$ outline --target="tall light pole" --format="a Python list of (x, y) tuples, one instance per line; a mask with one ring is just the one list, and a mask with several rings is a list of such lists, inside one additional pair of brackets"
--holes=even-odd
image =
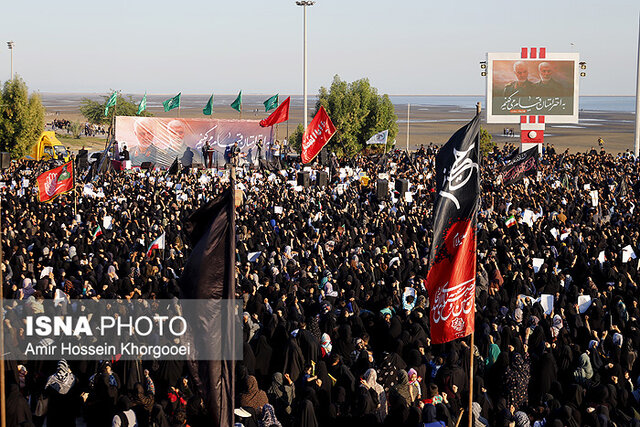
[(638, 48), (637, 67), (636, 96), (635, 123), (634, 146), (634, 154), (637, 159), (640, 154), (640, 15), (639, 18), (639, 23)]
[(7, 44), (9, 51), (10, 49), (11, 59), (11, 81), (13, 78), (13, 54), (14, 42), (12, 41), (8, 41)]
[(307, 24), (307, 14), (306, 10), (307, 6), (312, 6), (316, 1), (304, 0), (302, 1), (296, 1), (296, 5), (303, 7), (304, 20), (303, 27), (304, 36), (303, 47), (303, 86), (304, 108), (303, 122), (305, 131), (307, 126), (307, 116), (308, 112), (307, 95), (308, 95), (307, 88)]

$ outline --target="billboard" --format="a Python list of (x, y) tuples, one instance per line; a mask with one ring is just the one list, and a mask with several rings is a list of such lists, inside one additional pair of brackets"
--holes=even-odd
[(520, 53), (489, 53), (487, 60), (487, 123), (520, 123), (520, 116), (544, 115), (546, 123), (578, 123), (578, 70), (579, 53), (549, 53), (543, 58), (522, 58)]
[(257, 120), (232, 120), (210, 119), (141, 117), (129, 116), (117, 116), (116, 121), (116, 129), (115, 136), (121, 151), (126, 144), (133, 165), (139, 165), (143, 162), (149, 161), (154, 163), (158, 166), (169, 166), (177, 155), (180, 159), (189, 147), (194, 153), (193, 161), (202, 161), (202, 148), (207, 141), (211, 147), (222, 156), (227, 146), (237, 142), (242, 152), (253, 157), (257, 154), (256, 144), (261, 138), (265, 146), (273, 140), (273, 127), (262, 128)]

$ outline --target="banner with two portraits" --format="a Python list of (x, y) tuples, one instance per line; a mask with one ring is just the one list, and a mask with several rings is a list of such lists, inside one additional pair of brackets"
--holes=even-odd
[(543, 58), (521, 58), (519, 53), (489, 53), (487, 63), (487, 123), (518, 123), (521, 116), (544, 115), (547, 123), (578, 123), (578, 101), (579, 53), (566, 53), (548, 54)]

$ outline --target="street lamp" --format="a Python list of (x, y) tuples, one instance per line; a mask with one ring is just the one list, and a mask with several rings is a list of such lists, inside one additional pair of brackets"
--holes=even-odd
[(9, 51), (10, 49), (11, 57), (11, 79), (13, 79), (13, 54), (14, 42), (12, 41), (8, 41), (7, 44)]
[(306, 26), (307, 20), (307, 14), (306, 10), (307, 6), (312, 6), (316, 2), (309, 0), (302, 0), (296, 1), (296, 5), (303, 7), (304, 15), (303, 29), (304, 33), (303, 50), (303, 87), (304, 107), (304, 111), (303, 120), (305, 131), (307, 126), (307, 116), (308, 112), (307, 108), (307, 30)]

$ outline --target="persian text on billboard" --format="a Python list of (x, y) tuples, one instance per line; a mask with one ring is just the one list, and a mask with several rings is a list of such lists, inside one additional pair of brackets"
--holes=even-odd
[(130, 157), (133, 165), (139, 165), (143, 162), (147, 161), (155, 163), (161, 166), (167, 166), (171, 164), (176, 156), (182, 157), (188, 148), (194, 152), (194, 161), (198, 161), (201, 156), (202, 149), (207, 142), (212, 149), (222, 155), (227, 147), (237, 142), (241, 151), (249, 156), (256, 154), (256, 144), (261, 138), (265, 145), (272, 140), (272, 128), (264, 128), (259, 126), (259, 121), (247, 120), (195, 119), (143, 117), (131, 117), (119, 116), (116, 120), (116, 139), (120, 145), (121, 151), (125, 144), (130, 152)]
[(565, 115), (570, 116), (574, 114), (574, 61), (568, 60), (494, 60), (492, 77), (492, 115)]

